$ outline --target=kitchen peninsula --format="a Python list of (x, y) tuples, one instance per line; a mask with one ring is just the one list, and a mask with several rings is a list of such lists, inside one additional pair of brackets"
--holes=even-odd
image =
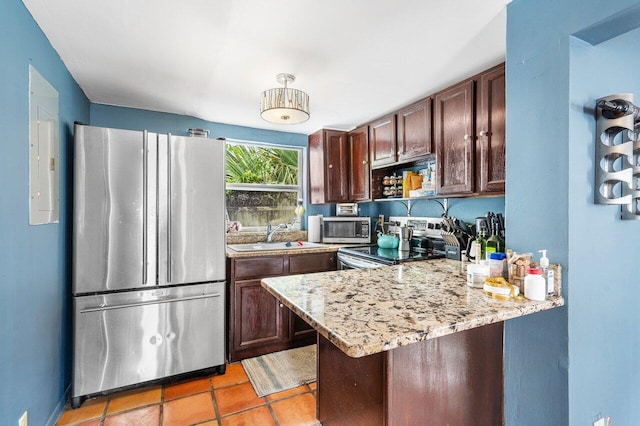
[[(481, 290), (467, 287), (461, 262), (445, 259), (436, 259), (374, 269), (352, 270), (269, 278), (262, 280), (262, 286), (318, 331), (318, 419), (323, 425), (390, 424), (455, 424), (494, 425), (503, 423), (503, 322), (507, 320), (564, 305), (561, 295), (541, 302), (495, 300)], [(556, 294), (560, 294), (560, 282), (556, 280)]]

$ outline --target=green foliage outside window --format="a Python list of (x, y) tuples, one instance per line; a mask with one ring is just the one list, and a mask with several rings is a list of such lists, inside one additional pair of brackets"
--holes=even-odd
[[(291, 222), (295, 216), (296, 201), (301, 197), (299, 177), (299, 149), (291, 149), (238, 144), (228, 144), (226, 155), (226, 183), (233, 188), (227, 190), (227, 208), (230, 220), (241, 222), (244, 227), (261, 227), (269, 223), (284, 223)], [(291, 185), (292, 189), (270, 188), (269, 185)]]

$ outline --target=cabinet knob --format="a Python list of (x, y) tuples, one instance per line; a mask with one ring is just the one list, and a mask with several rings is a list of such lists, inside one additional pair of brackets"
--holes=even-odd
[(362, 163), (364, 165), (365, 165), (369, 162), (367, 160), (363, 160)]
[(333, 166), (334, 165), (330, 164), (329, 163), (328, 168), (333, 168)]
[(283, 308), (284, 306), (281, 302), (279, 305), (280, 308)]
[(464, 136), (464, 140), (468, 140), (472, 137), (470, 135), (466, 134)]
[(480, 131), (479, 134), (479, 136), (483, 137), (491, 135), (490, 134), (490, 132), (486, 131)]

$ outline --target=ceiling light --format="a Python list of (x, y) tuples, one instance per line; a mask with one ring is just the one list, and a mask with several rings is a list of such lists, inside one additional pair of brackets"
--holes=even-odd
[(295, 76), (287, 73), (281, 73), (276, 76), (276, 81), (280, 84), (284, 84), (284, 88), (275, 88), (264, 91), (261, 96), (261, 104), (260, 113), (262, 118), (269, 122), (277, 124), (295, 124), (303, 122), (309, 119), (309, 96), (305, 92), (295, 89), (288, 88), (287, 85), (295, 81)]

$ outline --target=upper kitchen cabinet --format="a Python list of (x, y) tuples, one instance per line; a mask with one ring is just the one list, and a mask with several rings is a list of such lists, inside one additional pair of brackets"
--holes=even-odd
[(506, 144), (505, 129), (506, 115), (505, 92), (505, 66), (501, 64), (481, 74), (477, 80), (478, 107), (476, 123), (477, 137), (476, 143), (477, 173), (477, 191), (483, 194), (490, 193), (505, 193), (505, 158)]
[(310, 203), (315, 204), (342, 202), (349, 200), (349, 190), (348, 169), (349, 165), (347, 133), (342, 131), (326, 130), (321, 130), (309, 136), (309, 181)]
[(404, 162), (414, 160), (432, 153), (432, 98), (426, 98), (402, 109), (397, 114), (397, 150), (398, 162)]
[(395, 113), (383, 117), (369, 124), (369, 145), (371, 164), (371, 168), (378, 168), (387, 166), (397, 162), (396, 147), (397, 149), (396, 130), (396, 114)]
[(437, 195), (496, 195), (505, 193), (505, 151), (506, 147), (505, 128), (505, 69), (503, 63), (435, 95), (434, 108), (434, 138), (437, 156)]
[(434, 102), (434, 122), (436, 153), (436, 190), (438, 195), (470, 194), (474, 192), (474, 172), (475, 152), (474, 147), (475, 115), (474, 80), (468, 80), (449, 88), (435, 95)]
[(363, 201), (371, 199), (370, 186), (369, 146), (368, 131), (368, 126), (362, 126), (348, 133), (349, 161), (349, 201)]

